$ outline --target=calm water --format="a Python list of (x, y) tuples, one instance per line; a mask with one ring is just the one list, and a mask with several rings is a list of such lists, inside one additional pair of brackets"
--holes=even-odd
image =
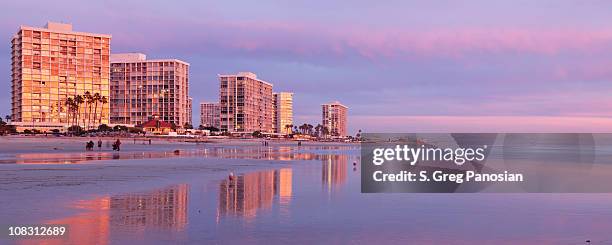
[[(330, 147), (305, 147), (298, 149), (286, 146), (268, 148), (261, 147), (213, 148), (167, 153), (149, 153), (159, 155), (128, 154), (115, 158), (111, 155), (82, 156), (70, 155), (70, 163), (86, 163), (97, 160), (113, 159), (125, 161), (141, 158), (163, 158), (169, 163), (180, 158), (184, 161), (198, 161), (204, 158), (227, 158), (250, 164), (269, 164), (269, 167), (238, 171), (232, 179), (224, 172), (211, 177), (198, 178), (198, 172), (192, 173), (192, 177), (175, 179), (161, 187), (126, 193), (86, 195), (82, 198), (68, 198), (57, 205), (71, 211), (66, 215), (38, 220), (35, 223), (70, 224), (70, 235), (67, 240), (51, 240), (46, 244), (160, 244), (167, 243), (190, 244), (278, 244), (282, 243), (305, 244), (319, 243), (342, 244), (392, 242), (426, 244), (524, 244), (528, 243), (563, 244), (585, 244), (588, 239), (594, 244), (612, 243), (612, 195), (594, 194), (360, 194), (360, 168), (352, 164), (359, 161), (359, 149), (354, 146)], [(36, 161), (36, 157), (22, 155), (20, 164)], [(20, 240), (17, 244), (39, 244), (38, 240)], [(50, 158), (61, 162), (61, 154)]]

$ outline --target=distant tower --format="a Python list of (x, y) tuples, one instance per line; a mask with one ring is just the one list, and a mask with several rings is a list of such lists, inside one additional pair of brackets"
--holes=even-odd
[(205, 127), (211, 127), (220, 128), (220, 108), (219, 103), (205, 102), (201, 102), (200, 105), (200, 125), (204, 126)]
[(331, 103), (322, 104), (322, 125), (328, 129), (328, 133), (332, 136), (337, 136), (342, 137), (347, 136), (347, 118), (348, 108), (336, 100), (335, 102), (329, 102)]
[(289, 125), (293, 125), (293, 93), (287, 92), (279, 92), (274, 94), (274, 132), (284, 134), (290, 134), (293, 129), (286, 126)]
[(273, 132), (273, 122), (274, 112), (273, 103), (272, 84), (257, 78), (256, 74), (249, 72), (239, 72), (238, 74), (228, 75), (218, 75), (220, 83), (220, 95), (221, 125), (220, 130), (225, 131), (232, 132), (251, 133), (255, 131), (266, 132), (270, 133)]

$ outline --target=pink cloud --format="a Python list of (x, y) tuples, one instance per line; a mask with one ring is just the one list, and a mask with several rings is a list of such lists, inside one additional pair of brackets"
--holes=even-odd
[[(502, 27), (496, 28), (470, 27), (421, 29), (394, 27), (396, 28), (379, 28), (348, 25), (269, 21), (241, 21), (225, 20), (203, 21), (177, 19), (167, 20), (156, 20), (160, 25), (152, 26), (147, 22), (132, 23), (129, 30), (138, 29), (143, 33), (149, 33), (148, 42), (159, 45), (173, 45), (181, 44), (185, 47), (189, 47), (190, 51), (222, 48), (235, 51), (285, 53), (304, 56), (321, 55), (332, 55), (342, 57), (353, 54), (369, 59), (388, 58), (406, 58), (424, 56), (458, 58), (481, 53), (493, 54), (502, 53), (526, 53), (544, 55), (555, 55), (565, 51), (584, 53), (594, 53), (612, 48), (612, 28), (590, 29), (555, 29)], [(118, 32), (114, 37), (128, 44), (143, 37), (127, 30)], [(165, 31), (159, 33), (160, 28)]]
[(465, 28), (422, 30), (400, 29), (376, 29), (364, 27), (330, 26), (324, 26), (312, 24), (263, 22), (219, 22), (215, 23), (204, 23), (202, 30), (206, 38), (210, 39), (222, 46), (250, 51), (260, 50), (265, 51), (289, 52), (297, 54), (328, 53), (339, 55), (344, 55), (352, 51), (366, 58), (399, 58), (409, 56), (430, 56), (459, 57), (475, 53), (503, 53), (508, 52), (553, 55), (566, 51), (593, 53), (602, 49), (610, 48), (612, 41), (612, 30), (608, 29), (587, 30), (499, 28), (494, 29), (480, 28)]
[[(367, 53), (374, 53), (384, 57), (391, 57), (406, 54), (445, 56), (460, 56), (476, 52), (497, 53), (505, 52), (532, 53), (546, 55), (553, 55), (563, 51), (591, 52), (603, 48), (607, 48), (612, 40), (612, 31), (606, 30), (579, 31), (573, 30), (540, 30), (518, 29), (448, 29), (446, 30), (420, 31), (392, 30), (358, 30), (347, 33), (337, 33), (335, 38), (348, 39), (349, 46)], [(358, 34), (363, 32), (367, 33), (367, 35)]]

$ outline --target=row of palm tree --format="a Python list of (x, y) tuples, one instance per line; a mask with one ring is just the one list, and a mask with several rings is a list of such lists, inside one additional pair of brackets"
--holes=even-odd
[(305, 124), (301, 125), (298, 127), (301, 133), (304, 134), (312, 135), (312, 130), (314, 127), (314, 126), (310, 124), (304, 123)]
[(285, 125), (285, 128), (287, 131), (292, 130), (293, 133), (298, 133), (305, 134), (317, 137), (323, 137), (327, 135), (330, 133), (328, 128), (320, 124), (319, 123), (316, 127), (310, 124), (304, 123), (304, 124), (299, 126), (291, 124)]
[[(102, 96), (98, 93), (91, 94), (88, 90), (84, 95), (77, 95), (73, 97), (69, 97), (64, 101), (64, 105), (68, 106), (68, 119), (72, 125), (81, 126), (81, 121), (84, 127), (88, 129), (91, 127), (92, 121), (92, 114), (93, 116), (93, 123), (101, 124), (102, 116), (98, 114), (98, 105), (102, 105), (102, 107), (109, 102), (106, 96)], [(81, 107), (84, 103), (83, 109), (86, 117), (81, 118)]]

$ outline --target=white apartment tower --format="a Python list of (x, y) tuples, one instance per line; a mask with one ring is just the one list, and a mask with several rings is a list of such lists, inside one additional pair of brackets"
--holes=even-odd
[(241, 133), (251, 133), (257, 131), (268, 133), (273, 133), (274, 110), (273, 105), (274, 102), (272, 90), (272, 84), (257, 78), (256, 74), (249, 72), (241, 72), (237, 74), (227, 75), (218, 75), (220, 83), (220, 127), (221, 131)]
[(293, 118), (293, 93), (289, 92), (279, 92), (274, 94), (274, 132), (282, 134), (289, 134), (292, 132)]
[(347, 136), (347, 118), (348, 108), (339, 102), (337, 101), (327, 103), (322, 105), (322, 125), (327, 128), (330, 135), (335, 136), (342, 137)]

